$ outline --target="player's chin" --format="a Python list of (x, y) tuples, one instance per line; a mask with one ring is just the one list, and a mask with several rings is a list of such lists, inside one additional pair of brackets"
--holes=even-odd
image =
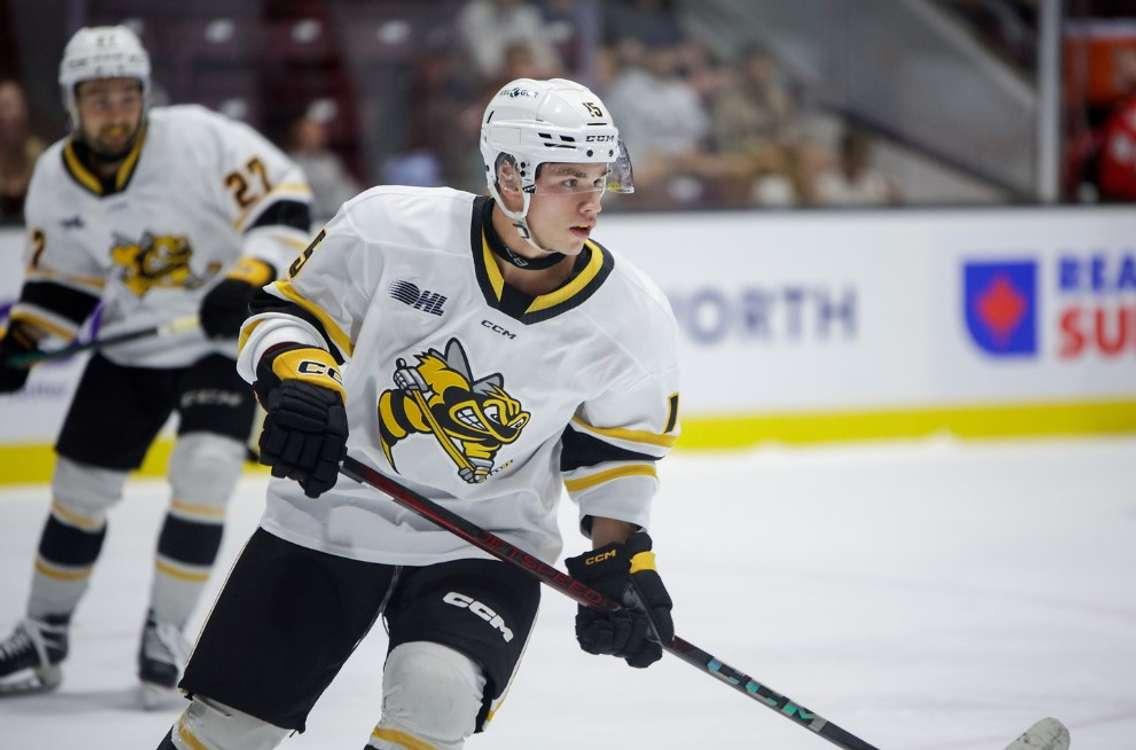
[(581, 228), (574, 227), (569, 229), (564, 238), (562, 244), (565, 249), (561, 251), (567, 255), (575, 255), (580, 253), (590, 235), (590, 230), (586, 230)]

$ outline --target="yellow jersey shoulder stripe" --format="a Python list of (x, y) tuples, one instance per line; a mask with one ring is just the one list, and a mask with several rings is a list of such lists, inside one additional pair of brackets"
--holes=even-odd
[(318, 305), (304, 297), (293, 285), (290, 280), (279, 280), (265, 288), (276, 291), (287, 300), (294, 303), (315, 317), (322, 324), (335, 345), (344, 355), (351, 357), (353, 350), (353, 342), (346, 332), (341, 328), (331, 315)]

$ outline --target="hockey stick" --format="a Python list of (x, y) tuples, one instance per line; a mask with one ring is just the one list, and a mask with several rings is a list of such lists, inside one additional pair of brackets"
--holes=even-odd
[[(401, 506), (410, 510), (501, 560), (521, 568), (547, 585), (583, 605), (610, 610), (622, 609), (622, 605), (495, 535), (408, 488), (401, 485), (348, 455), (339, 470), (347, 477), (381, 491)], [(714, 677), (845, 750), (879, 750), (872, 745), (757, 681), (676, 635), (669, 644), (663, 644), (664, 649), (699, 670)], [(1004, 750), (1069, 750), (1069, 736), (1067, 729), (1057, 719), (1047, 718), (1037, 722)]]
[[(341, 472), (356, 481), (370, 486), (388, 495), (398, 504), (413, 511), (497, 558), (522, 568), (544, 583), (584, 605), (607, 610), (621, 609), (622, 605), (484, 529), (449, 511), (425, 497), (395, 482), (353, 458), (347, 457), (343, 462)], [(846, 750), (878, 750), (873, 746), (790, 699), (770, 689), (694, 645), (676, 636), (664, 649), (703, 672), (714, 677)]]
[[(459, 467), (473, 471), (473, 467), (466, 457), (456, 448), (445, 433), (430, 409), (424, 394), (418, 388), (409, 388), (410, 393), (428, 425), (432, 434), (445, 452)], [(400, 358), (397, 363), (398, 368), (406, 368), (406, 361)]]
[(6, 365), (13, 367), (28, 367), (43, 361), (50, 361), (69, 358), (82, 352), (128, 342), (147, 337), (172, 335), (191, 331), (199, 325), (198, 315), (194, 314), (176, 318), (163, 324), (82, 342), (76, 342), (55, 350), (43, 352), (36, 351), (10, 356), (6, 361)]

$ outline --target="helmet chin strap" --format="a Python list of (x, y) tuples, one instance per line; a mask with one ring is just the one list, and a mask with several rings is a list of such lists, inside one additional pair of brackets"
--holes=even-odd
[(543, 256), (560, 255), (559, 251), (542, 247), (535, 241), (535, 237), (527, 222), (527, 214), (530, 207), (532, 194), (522, 189), (522, 208), (520, 212), (512, 211), (506, 207), (494, 183), (489, 186), (498, 207), (507, 218), (509, 218), (521, 237), (535, 250)]

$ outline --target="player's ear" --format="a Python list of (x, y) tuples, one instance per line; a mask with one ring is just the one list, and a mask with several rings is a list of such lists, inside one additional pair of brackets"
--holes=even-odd
[(523, 203), (522, 186), (520, 175), (517, 168), (511, 159), (501, 159), (497, 167), (497, 181), (498, 191), (509, 210), (520, 210)]

